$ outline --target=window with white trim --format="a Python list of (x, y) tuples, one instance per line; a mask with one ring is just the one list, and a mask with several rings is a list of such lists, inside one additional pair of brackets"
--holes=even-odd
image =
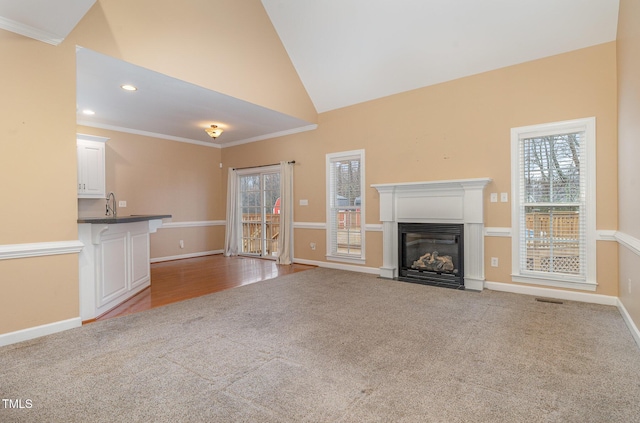
[(595, 290), (596, 285), (595, 260), (595, 118), (573, 120), (511, 129), (512, 170), (512, 279), (517, 282), (590, 290)]
[(365, 235), (363, 218), (365, 208), (364, 191), (364, 149), (344, 152), (327, 154), (326, 159), (327, 191), (327, 259), (358, 263), (363, 263), (365, 256)]

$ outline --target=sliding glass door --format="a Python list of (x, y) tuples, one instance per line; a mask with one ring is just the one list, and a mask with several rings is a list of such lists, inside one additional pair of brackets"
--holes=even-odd
[(277, 257), (278, 239), (280, 231), (280, 166), (270, 166), (263, 168), (248, 169), (238, 172), (238, 197), (240, 217), (242, 227), (240, 249), (241, 254), (273, 258)]

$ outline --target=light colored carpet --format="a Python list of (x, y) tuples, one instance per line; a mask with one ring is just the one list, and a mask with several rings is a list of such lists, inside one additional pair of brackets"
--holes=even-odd
[(561, 305), (537, 302), (534, 297), (489, 291), (467, 292), (380, 279), (370, 275), (319, 268), (210, 295), (129, 316), (99, 322), (51, 336), (0, 348), (0, 398), (32, 400), (32, 409), (0, 409), (0, 422), (457, 422), (640, 422), (640, 351), (615, 307), (568, 302)]

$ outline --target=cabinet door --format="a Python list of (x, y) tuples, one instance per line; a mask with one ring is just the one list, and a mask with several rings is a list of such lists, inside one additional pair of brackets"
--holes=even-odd
[(102, 198), (106, 197), (105, 182), (105, 147), (104, 143), (78, 140), (78, 198)]
[(97, 306), (99, 308), (120, 297), (126, 294), (129, 290), (128, 281), (128, 268), (129, 264), (127, 244), (129, 235), (125, 232), (104, 236), (100, 245), (100, 255), (99, 260), (100, 265), (97, 284), (98, 290)]

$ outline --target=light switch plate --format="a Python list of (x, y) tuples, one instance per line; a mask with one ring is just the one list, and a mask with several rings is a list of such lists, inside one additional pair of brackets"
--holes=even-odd
[(127, 205), (127, 204), (126, 200), (120, 200), (118, 204), (118, 207), (126, 207)]
[(299, 202), (300, 206), (307, 206), (308, 204), (308, 200), (306, 199), (301, 199)]
[(501, 202), (508, 202), (508, 193), (504, 192), (502, 192), (501, 195)]
[(491, 193), (490, 196), (490, 202), (495, 203), (493, 202), (497, 202), (498, 196), (497, 198), (497, 193)]

